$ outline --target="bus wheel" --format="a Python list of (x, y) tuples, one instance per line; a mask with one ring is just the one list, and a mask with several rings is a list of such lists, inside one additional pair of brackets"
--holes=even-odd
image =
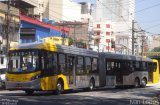
[(56, 95), (58, 95), (62, 93), (64, 89), (64, 87), (62, 81), (58, 80), (57, 84)]
[(136, 78), (134, 83), (134, 87), (137, 88), (140, 86), (140, 82), (138, 78)]
[(89, 89), (90, 91), (94, 91), (93, 90), (95, 86), (95, 84), (94, 79), (92, 79), (90, 80)]
[(32, 90), (25, 90), (25, 92), (27, 95), (31, 95), (35, 92)]
[(147, 83), (146, 79), (143, 78), (141, 82), (141, 87), (144, 88), (145, 88)]

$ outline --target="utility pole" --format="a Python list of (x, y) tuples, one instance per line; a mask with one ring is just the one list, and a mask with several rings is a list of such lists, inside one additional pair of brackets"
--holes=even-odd
[[(90, 21), (90, 17), (88, 17), (88, 34), (89, 32), (88, 37), (88, 41), (87, 45), (88, 43), (87, 49), (90, 49), (90, 45), (91, 37), (92, 33), (91, 35), (90, 24), (91, 26)], [(89, 14), (91, 17), (92, 13), (92, 7), (93, 5), (91, 3), (89, 10)]]
[[(76, 21), (72, 22), (67, 22), (63, 21), (63, 23), (58, 23), (55, 25), (62, 26), (63, 26), (63, 30), (65, 25), (66, 26), (74, 28), (73, 29), (73, 34), (74, 42), (74, 46), (77, 46), (75, 41), (76, 39), (76, 26), (80, 26), (88, 24), (89, 23), (77, 23)], [(64, 34), (64, 31), (63, 32)], [(63, 37), (63, 39), (64, 39), (64, 38)]]
[(146, 36), (143, 35), (139, 37), (143, 38), (142, 39), (141, 52), (141, 56), (143, 56), (144, 48), (144, 43)]
[(6, 55), (7, 55), (10, 48), (9, 38), (10, 40), (9, 36), (10, 22), (10, 0), (8, 0), (7, 5), (8, 9), (6, 15)]
[(132, 20), (132, 55), (134, 55), (134, 39), (135, 41), (134, 36), (134, 20)]
[(109, 48), (110, 48), (109, 44), (110, 42), (108, 40), (108, 51), (109, 53)]
[(74, 46), (76, 47), (77, 46), (76, 41), (76, 28), (75, 30), (76, 26), (74, 24)]

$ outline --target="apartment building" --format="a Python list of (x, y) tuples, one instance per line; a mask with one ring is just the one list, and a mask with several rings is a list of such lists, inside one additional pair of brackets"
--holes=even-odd
[(114, 42), (116, 39), (114, 35), (113, 36), (114, 24), (110, 21), (104, 21), (106, 22), (102, 21), (98, 21), (100, 22), (95, 22), (93, 23), (93, 27), (94, 35), (92, 37), (93, 40), (90, 42), (91, 46), (90, 45), (91, 49), (92, 49), (96, 51), (103, 52), (115, 52), (115, 48), (112, 48), (113, 44), (112, 46), (112, 41), (114, 45), (115, 44)]
[[(0, 68), (6, 68), (7, 61), (6, 57), (7, 51), (7, 43), (6, 38), (7, 40), (6, 32), (7, 24), (6, 26), (7, 20), (7, 18), (6, 18), (8, 10), (8, 6), (4, 3), (0, 2)], [(19, 15), (19, 11), (18, 9), (11, 6), (10, 8), (9, 23), (9, 38), (8, 36), (10, 46), (14, 46), (13, 45), (18, 43), (19, 34), (18, 31), (19, 33), (20, 22)]]
[[(109, 20), (113, 22), (114, 22), (115, 26), (114, 27), (114, 33), (113, 33), (116, 37), (116, 44), (118, 40), (119, 41), (119, 45), (116, 47), (120, 47), (121, 44), (121, 48), (124, 49), (124, 48), (127, 49), (124, 53), (128, 53), (131, 54), (132, 44), (131, 38), (132, 34), (132, 30), (131, 32), (132, 26), (132, 20), (134, 20), (135, 16), (135, 0), (97, 0), (96, 3), (96, 12), (94, 16), (94, 20), (97, 21), (104, 21), (104, 22)], [(126, 39), (123, 39), (124, 38)], [(125, 40), (127, 41), (124, 41)]]

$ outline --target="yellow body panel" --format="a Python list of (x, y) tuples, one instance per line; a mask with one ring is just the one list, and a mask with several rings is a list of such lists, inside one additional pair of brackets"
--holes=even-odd
[(57, 51), (56, 45), (48, 42), (47, 44), (47, 42), (45, 43), (40, 45), (35, 47), (35, 48), (40, 49), (44, 49), (50, 51)]
[(56, 90), (56, 87), (58, 79), (62, 78), (61, 79), (63, 80), (64, 84), (64, 90), (65, 90), (69, 89), (68, 84), (68, 83), (67, 79), (65, 75), (62, 74), (60, 75), (53, 76), (41, 78), (41, 89), (44, 90)]
[(155, 71), (153, 73), (153, 82), (149, 82), (149, 84), (152, 84), (160, 82), (159, 81), (159, 64), (158, 60), (152, 59), (154, 60), (152, 61), (157, 63), (157, 67)]
[(38, 71), (36, 72), (24, 74), (11, 74), (7, 73), (6, 76), (8, 81), (9, 81), (18, 82), (16, 81), (21, 82), (26, 82), (31, 81), (31, 78), (41, 73), (39, 72), (41, 71)]
[(57, 44), (61, 44), (62, 46), (63, 43), (63, 39), (64, 41), (64, 45), (68, 46), (69, 45), (69, 41), (68, 38), (64, 38), (64, 39), (61, 37), (45, 37), (47, 38), (43, 38), (44, 42), (54, 43)]
[[(10, 48), (10, 51), (17, 51), (15, 50), (19, 51), (17, 50), (28, 49), (41, 49), (49, 51), (54, 51), (52, 52), (57, 51), (57, 48), (55, 43), (45, 42), (43, 43), (38, 43), (40, 44), (35, 43), (31, 43), (23, 44), (22, 45), (26, 47), (22, 48), (19, 48), (19, 46), (22, 46), (20, 45), (15, 45), (14, 47)], [(34, 47), (33, 48), (33, 46), (34, 46)]]

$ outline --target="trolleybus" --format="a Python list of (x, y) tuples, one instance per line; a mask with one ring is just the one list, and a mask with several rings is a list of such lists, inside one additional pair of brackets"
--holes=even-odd
[(98, 53), (94, 51), (74, 47), (41, 42), (37, 43), (23, 44), (11, 49), (9, 52), (9, 59), (8, 69), (6, 77), (6, 89), (11, 90), (24, 90), (27, 94), (31, 94), (35, 91), (56, 91), (57, 94), (59, 94), (65, 90), (71, 89), (75, 89), (80, 88), (93, 90), (93, 88), (97, 87), (114, 86), (118, 86), (133, 85), (136, 87), (145, 87), (147, 83), (148, 79), (148, 72), (149, 68), (153, 70), (152, 60), (148, 58), (138, 57), (129, 55), (125, 55), (108, 53)]

